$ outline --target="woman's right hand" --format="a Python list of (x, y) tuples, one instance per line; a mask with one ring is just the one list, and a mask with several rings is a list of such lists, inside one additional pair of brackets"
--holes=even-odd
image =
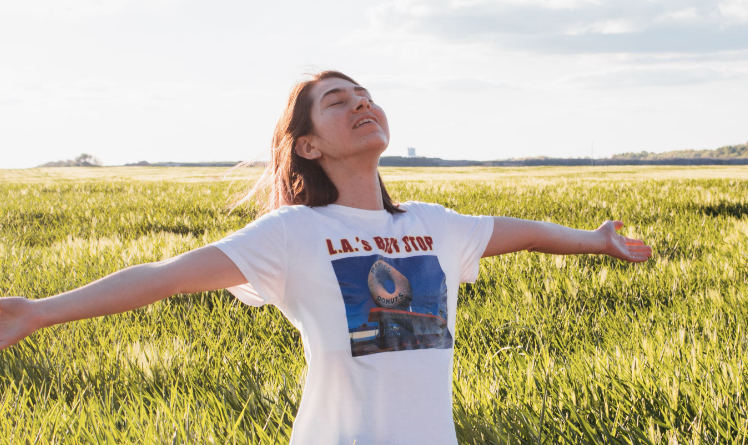
[(38, 312), (38, 302), (21, 297), (4, 297), (0, 299), (0, 350), (4, 349), (18, 342), (31, 334), (40, 328)]

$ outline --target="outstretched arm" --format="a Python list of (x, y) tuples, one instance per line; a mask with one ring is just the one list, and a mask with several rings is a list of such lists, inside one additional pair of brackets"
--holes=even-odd
[(178, 293), (192, 293), (224, 288), (246, 283), (246, 279), (232, 261), (215, 246), (206, 246), (164, 261), (133, 266), (107, 276), (80, 288), (51, 297), (37, 300), (30, 300), (20, 297), (10, 297), (0, 298), (0, 350), (12, 345), (41, 328), (71, 321), (123, 312), (141, 307)]
[(652, 249), (640, 240), (625, 237), (615, 232), (624, 226), (621, 221), (606, 221), (597, 229), (593, 231), (574, 229), (551, 223), (504, 217), (494, 217), (494, 228), (490, 239), (483, 257), (498, 255), (524, 250), (563, 255), (574, 254), (603, 254), (623, 260), (633, 262), (645, 262), (652, 254)]

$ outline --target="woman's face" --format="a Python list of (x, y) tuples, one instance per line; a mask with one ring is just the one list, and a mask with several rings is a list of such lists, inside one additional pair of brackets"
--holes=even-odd
[(312, 88), (311, 95), (313, 102), (311, 113), (313, 128), (313, 134), (307, 137), (310, 148), (296, 148), (300, 155), (310, 158), (344, 159), (363, 154), (370, 154), (378, 159), (379, 155), (385, 150), (389, 142), (389, 131), (387, 119), (383, 109), (373, 102), (368, 90), (346, 80), (338, 78), (329, 78), (319, 82)]

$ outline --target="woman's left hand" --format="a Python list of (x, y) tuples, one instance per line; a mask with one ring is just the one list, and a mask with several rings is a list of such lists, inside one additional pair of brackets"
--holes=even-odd
[(605, 243), (604, 251), (599, 252), (618, 259), (633, 262), (643, 262), (648, 260), (652, 255), (652, 248), (639, 239), (628, 238), (615, 232), (624, 226), (622, 221), (615, 221), (607, 220), (595, 231), (600, 233), (604, 237)]

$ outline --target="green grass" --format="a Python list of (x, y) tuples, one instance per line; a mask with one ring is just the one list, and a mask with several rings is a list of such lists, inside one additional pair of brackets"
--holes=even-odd
[[(748, 169), (727, 171), (723, 169), (538, 169), (479, 170), (410, 172), (402, 169), (387, 169), (391, 193), (398, 199), (437, 202), (463, 213), (502, 215), (544, 220), (589, 230), (610, 217), (625, 220), (624, 233), (643, 238), (656, 251), (648, 264), (635, 265), (595, 256), (566, 257), (521, 253), (483, 260), (479, 280), (460, 289), (454, 374), (454, 415), (460, 444), (521, 443), (553, 443), (746, 443), (748, 436), (746, 355), (748, 351)], [(274, 307), (248, 308), (223, 291), (174, 297), (129, 313), (48, 328), (0, 354), (0, 443), (257, 443), (287, 443), (301, 395), (305, 369), (299, 335)], [(71, 289), (127, 266), (166, 258), (218, 239), (248, 223), (254, 216), (252, 209), (228, 214), (222, 207), (240, 184), (195, 181), (206, 174), (196, 171), (186, 181), (167, 171), (159, 180), (55, 178), (40, 179), (4, 178), (0, 186), (0, 294), (41, 298)]]

